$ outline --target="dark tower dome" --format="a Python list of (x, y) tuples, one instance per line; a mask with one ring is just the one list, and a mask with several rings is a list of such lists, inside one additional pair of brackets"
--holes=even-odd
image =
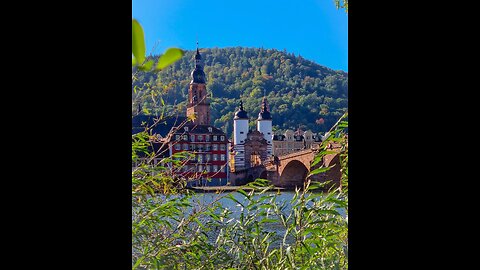
[(206, 77), (204, 71), (203, 72), (202, 58), (199, 51), (198, 46), (198, 41), (197, 43), (197, 48), (195, 58), (194, 56), (195, 62), (195, 68), (191, 73), (191, 79), (192, 77), (191, 83), (206, 83)]
[(195, 68), (191, 73), (191, 79), (192, 77), (191, 83), (206, 83), (204, 70)]
[(243, 103), (244, 102), (240, 101), (240, 108), (235, 114), (234, 120), (241, 119), (248, 119), (248, 117), (247, 113), (244, 109), (243, 107)]
[(272, 118), (270, 112), (268, 110), (266, 97), (264, 97), (262, 103), (262, 108), (258, 116), (258, 119), (256, 120), (272, 120)]

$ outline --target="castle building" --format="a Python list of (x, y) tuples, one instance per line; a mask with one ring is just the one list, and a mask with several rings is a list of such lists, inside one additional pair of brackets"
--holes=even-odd
[[(189, 85), (186, 117), (169, 118), (156, 124), (156, 116), (138, 115), (132, 118), (132, 133), (137, 133), (145, 129), (145, 127), (151, 127), (151, 137), (154, 138), (153, 144), (153, 150), (158, 154), (153, 163), (160, 162), (163, 158), (174, 155), (178, 153), (186, 151), (191, 153), (193, 157), (187, 160), (183, 160), (183, 164), (174, 173), (185, 178), (189, 186), (213, 186), (226, 185), (228, 178), (228, 157), (229, 142), (227, 136), (222, 130), (210, 125), (210, 106), (206, 86), (206, 78), (203, 68), (202, 59), (198, 47), (195, 56), (195, 67), (191, 74), (191, 81)], [(171, 166), (171, 164), (162, 164), (165, 166)]]

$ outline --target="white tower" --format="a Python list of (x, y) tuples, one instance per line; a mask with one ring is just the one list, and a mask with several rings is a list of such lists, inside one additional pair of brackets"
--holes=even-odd
[(267, 106), (267, 102), (266, 97), (264, 97), (262, 103), (262, 108), (259, 114), (257, 121), (257, 130), (262, 133), (263, 133), (264, 138), (267, 142), (268, 143), (267, 150), (267, 155), (268, 157), (272, 155), (272, 142), (273, 138), (272, 127), (272, 118)]
[(235, 113), (234, 122), (234, 151), (235, 157), (234, 159), (235, 169), (245, 168), (245, 153), (244, 144), (247, 137), (248, 129), (248, 117), (247, 113), (243, 108), (243, 103), (244, 102), (240, 101), (240, 109)]

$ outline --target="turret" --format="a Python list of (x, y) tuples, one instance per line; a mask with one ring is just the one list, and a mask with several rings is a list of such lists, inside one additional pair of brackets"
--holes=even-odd
[(268, 142), (267, 153), (269, 157), (272, 153), (272, 142), (273, 138), (272, 127), (272, 118), (270, 113), (268, 109), (266, 96), (265, 98), (264, 96), (262, 103), (262, 107), (257, 120), (257, 130), (262, 133), (263, 133), (264, 139)]
[(244, 143), (246, 138), (247, 138), (248, 128), (248, 116), (246, 111), (244, 110), (242, 101), (240, 101), (240, 106), (239, 110), (235, 113), (234, 122), (234, 145), (242, 144)]

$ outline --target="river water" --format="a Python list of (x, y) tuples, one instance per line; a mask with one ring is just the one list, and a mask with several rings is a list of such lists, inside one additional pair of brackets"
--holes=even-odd
[[(183, 214), (186, 218), (196, 209), (202, 209), (202, 206), (208, 205), (214, 202), (220, 203), (220, 207), (217, 209), (216, 214), (220, 214), (225, 208), (232, 212), (227, 219), (234, 219), (232, 225), (239, 220), (240, 213), (249, 214), (243, 206), (248, 206), (248, 199), (242, 194), (238, 192), (227, 192), (223, 193), (195, 193), (190, 199), (190, 203), (192, 204), (192, 208), (185, 208)], [(270, 248), (278, 248), (281, 244), (286, 231), (285, 227), (279, 222), (266, 223), (262, 224), (262, 231), (271, 232), (276, 236), (271, 237)], [(262, 195), (270, 197), (265, 200), (266, 202), (275, 197), (275, 203), (278, 205), (285, 203), (285, 207), (282, 212), (287, 216), (291, 213), (291, 201), (296, 193), (292, 191), (283, 191), (281, 192), (267, 192)], [(210, 230), (206, 233), (208, 238), (211, 243), (215, 243), (216, 240), (221, 230), (215, 226), (210, 228)], [(288, 245), (294, 242), (293, 236), (290, 233), (285, 239), (285, 243)], [(165, 195), (157, 195), (157, 199), (161, 201), (166, 200)], [(345, 216), (345, 209), (335, 209), (343, 216)], [(270, 219), (278, 220), (278, 217), (272, 213)], [(232, 195), (238, 202), (225, 197)], [(252, 199), (258, 199), (260, 195), (255, 195)], [(259, 221), (265, 217), (256, 216)], [(132, 255), (135, 257), (136, 252), (134, 251)], [(250, 213), (255, 213), (255, 211), (251, 211)], [(204, 225), (202, 218), (200, 220)]]
[[(248, 205), (248, 200), (245, 196), (238, 192), (229, 192), (220, 194), (210, 193), (198, 193), (192, 198), (192, 202), (196, 205), (205, 205), (217, 201), (221, 204), (221, 210), (226, 208), (232, 212), (229, 218), (234, 218), (238, 220), (242, 211), (246, 214), (243, 207)], [(275, 192), (268, 192), (264, 194), (269, 197), (266, 201), (270, 200), (272, 197), (276, 197), (275, 201), (277, 205), (282, 205), (285, 201), (285, 207), (282, 212), (287, 216), (290, 214), (292, 209), (291, 202), (296, 192), (291, 191), (284, 191), (279, 193)], [(264, 223), (262, 227), (265, 231), (274, 232), (278, 236), (282, 238), (286, 230), (273, 212), (271, 218), (278, 220), (278, 222)], [(214, 240), (218, 235), (218, 231), (209, 234), (210, 240)], [(345, 217), (345, 209), (337, 208), (336, 210), (343, 216)], [(230, 194), (244, 206), (232, 200), (225, 197), (230, 195)], [(255, 195), (252, 199), (258, 199), (260, 195)], [(271, 245), (274, 246), (278, 246), (278, 242)], [(256, 219), (260, 220), (265, 217), (259, 217)], [(287, 239), (288, 243), (294, 239)], [(216, 214), (220, 214), (218, 210)]]

